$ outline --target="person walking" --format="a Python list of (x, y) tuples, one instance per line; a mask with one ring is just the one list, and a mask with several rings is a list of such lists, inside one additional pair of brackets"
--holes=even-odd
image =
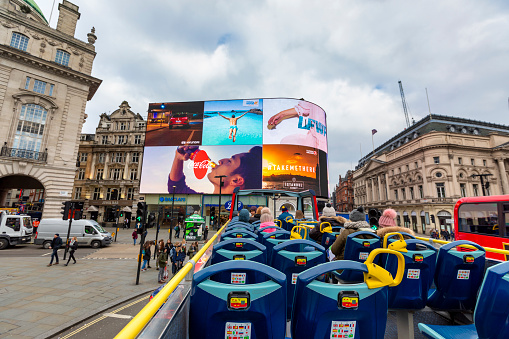
[(136, 229), (135, 229), (132, 234), (132, 237), (134, 241), (134, 245), (136, 245), (136, 241), (138, 237), (138, 234)]
[(77, 262), (74, 256), (75, 251), (77, 250), (78, 246), (77, 238), (74, 235), (71, 240), (69, 244), (70, 251), (69, 252), (69, 258), (65, 266), (69, 266), (68, 265), (71, 259), (72, 258), (74, 262), (72, 263), (75, 264)]
[(147, 265), (150, 258), (150, 246), (151, 242), (150, 241), (146, 241), (143, 246), (143, 252), (142, 250), (143, 260), (143, 264), (141, 270), (142, 271), (146, 271), (147, 269)]
[(57, 254), (58, 249), (62, 246), (62, 240), (59, 235), (58, 233), (56, 234), (55, 234), (50, 246), (49, 249), (52, 249), (53, 251), (51, 255), (51, 259), (49, 264), (46, 266), (52, 266), (53, 260), (56, 259), (55, 265), (58, 265), (59, 263), (58, 252)]
[(455, 235), (454, 230), (451, 230), (450, 234), (451, 238), (451, 241), (455, 241)]
[(160, 245), (159, 251), (158, 262), (159, 267), (158, 278), (158, 283), (163, 283), (165, 282), (164, 278), (164, 274), (168, 260), (168, 255), (165, 251), (163, 246)]
[(159, 268), (159, 266), (157, 258), (159, 257), (160, 249), (162, 248), (164, 252), (165, 248), (165, 245), (164, 240), (160, 239), (158, 243), (155, 247), (156, 269), (157, 271)]
[(198, 242), (195, 242), (191, 244), (188, 250), (187, 254), (189, 257), (190, 260), (198, 251)]

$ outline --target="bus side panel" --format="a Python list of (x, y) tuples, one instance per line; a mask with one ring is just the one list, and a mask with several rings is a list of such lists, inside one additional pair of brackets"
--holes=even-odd
[[(468, 240), (476, 243), (484, 247), (489, 247), (499, 249), (504, 249), (509, 250), (509, 239), (505, 238), (489, 236), (485, 236), (480, 234), (475, 234), (459, 232), (456, 240)], [(493, 260), (502, 261), (507, 261), (509, 258), (502, 254), (494, 253), (490, 252), (486, 252), (486, 257)]]

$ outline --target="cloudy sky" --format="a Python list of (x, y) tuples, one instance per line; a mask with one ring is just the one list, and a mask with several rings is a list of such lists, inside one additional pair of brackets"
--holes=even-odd
[[(509, 125), (509, 2), (505, 0), (477, 1), (469, 0), (415, 1), (326, 0), (316, 1), (290, 0), (215, 1), (107, 0), (70, 0), (81, 8), (76, 37), (84, 41), (92, 26), (96, 27), (97, 43), (93, 75), (104, 81), (87, 107), (88, 118), (83, 131), (93, 133), (100, 113), (114, 111), (126, 99), (134, 111), (146, 116), (148, 102), (206, 100), (269, 97), (287, 97), (302, 98), (320, 105), (327, 113), (329, 152), (330, 186), (334, 188), (339, 176), (355, 166), (360, 157), (372, 150), (371, 129), (376, 128), (375, 148), (406, 127), (398, 84), (402, 80), (411, 115), (417, 121), (428, 113), (425, 88), (427, 88), (432, 113), (468, 118)], [(54, 0), (36, 0), (48, 19)], [(59, 0), (57, 0), (50, 25), (56, 27)]]

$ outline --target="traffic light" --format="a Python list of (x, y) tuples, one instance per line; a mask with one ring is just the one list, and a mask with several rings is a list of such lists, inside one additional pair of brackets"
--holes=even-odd
[(430, 215), (431, 219), (431, 221), (434, 225), (435, 223), (435, 216), (434, 215)]
[(211, 222), (213, 222), (215, 218), (215, 206), (212, 206), (210, 209), (210, 218)]
[(64, 205), (61, 207), (62, 211), (60, 213), (63, 215), (62, 220), (68, 220), (69, 217), (69, 213), (71, 209), (72, 203), (71, 201), (66, 201), (61, 203)]
[(372, 208), (368, 211), (369, 223), (372, 229), (377, 230), (379, 226), (378, 220), (380, 215), (379, 211), (377, 209), (373, 208)]
[(155, 227), (156, 221), (155, 213), (150, 213), (148, 217), (147, 228), (151, 228)]
[(138, 202), (137, 207), (136, 216), (136, 220), (137, 224), (139, 222), (144, 223), (146, 214), (146, 203), (144, 202)]
[(84, 202), (75, 202), (73, 203), (74, 207), (74, 220), (78, 220), (82, 219), (83, 215)]

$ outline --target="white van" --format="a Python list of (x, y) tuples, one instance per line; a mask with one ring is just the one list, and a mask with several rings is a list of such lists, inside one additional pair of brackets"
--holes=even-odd
[[(90, 220), (83, 219), (72, 221), (69, 238), (76, 237), (79, 245), (82, 246), (92, 246), (93, 248), (97, 248), (110, 245), (113, 239), (110, 233), (105, 231), (95, 220)], [(46, 249), (50, 247), (54, 235), (58, 233), (65, 243), (65, 241), (69, 227), (69, 221), (60, 219), (42, 219), (39, 225), (34, 242), (37, 245), (41, 245)]]
[(33, 230), (32, 226), (31, 217), (27, 215), (7, 215), (4, 211), (0, 215), (0, 250), (4, 249), (11, 245), (11, 246), (30, 242)]

